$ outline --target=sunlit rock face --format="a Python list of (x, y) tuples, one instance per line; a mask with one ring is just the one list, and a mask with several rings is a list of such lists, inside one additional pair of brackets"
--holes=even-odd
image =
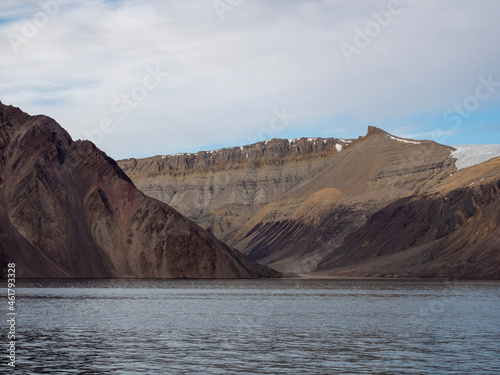
[[(472, 208), (481, 196), (495, 202), (495, 160), (477, 165), (498, 155), (494, 153), (498, 146), (456, 148), (433, 142), (401, 138), (370, 126), (366, 135), (354, 140), (307, 138), (292, 140), (275, 139), (247, 146), (204, 152), (118, 161), (121, 167), (146, 194), (168, 203), (253, 259), (285, 272), (305, 273), (314, 271), (318, 275), (371, 276), (398, 276), (495, 278), (498, 273), (497, 250), (467, 258), (473, 242), (472, 232), (464, 229)], [(478, 229), (483, 226), (488, 237), (493, 235), (497, 220), (495, 215), (474, 219)], [(399, 263), (404, 251), (410, 253), (413, 249), (421, 255)], [(473, 215), (493, 209), (487, 203)], [(463, 206), (449, 205), (452, 196), (459, 201)], [(494, 266), (486, 267), (479, 259), (489, 261)], [(462, 237), (463, 246), (454, 247)], [(496, 245), (497, 241), (493, 236), (489, 242)], [(465, 165), (475, 167), (463, 170)]]

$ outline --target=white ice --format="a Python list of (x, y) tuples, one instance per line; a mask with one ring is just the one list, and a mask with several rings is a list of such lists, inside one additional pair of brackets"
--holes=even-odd
[(459, 146), (451, 146), (457, 150), (451, 153), (451, 157), (457, 159), (455, 163), (457, 169), (462, 169), (477, 165), (496, 157), (500, 157), (500, 145), (461, 145)]
[(397, 141), (411, 144), (421, 144), (421, 142), (408, 140), (403, 139), (392, 136), (389, 135), (390, 138)]

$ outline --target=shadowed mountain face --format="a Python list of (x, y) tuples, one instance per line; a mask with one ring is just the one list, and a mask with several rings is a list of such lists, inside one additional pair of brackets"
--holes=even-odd
[[(205, 207), (203, 217), (193, 219), (214, 230), (223, 240), (239, 249), (253, 259), (287, 272), (307, 272), (313, 270), (318, 262), (329, 252), (340, 245), (350, 233), (364, 224), (369, 216), (388, 204), (402, 197), (429, 190), (441, 180), (455, 171), (454, 161), (449, 156), (453, 149), (428, 141), (417, 142), (399, 139), (371, 126), (367, 135), (356, 140), (320, 139), (301, 139), (299, 152), (289, 140), (273, 140), (246, 147), (263, 149), (262, 154), (257, 154), (244, 165), (239, 159), (224, 154), (227, 150), (216, 151), (213, 157), (226, 163), (223, 168), (216, 162), (209, 168), (198, 168), (184, 174), (184, 180), (177, 190), (170, 188), (172, 200), (180, 211), (189, 214), (194, 195), (206, 190), (207, 182), (211, 181), (214, 192), (210, 202)], [(136, 167), (130, 167), (130, 160), (119, 163), (139, 187), (147, 193), (162, 199), (156, 193), (178, 181), (179, 168), (162, 167), (162, 158), (133, 161)], [(203, 218), (222, 216), (228, 223), (221, 234), (221, 228), (213, 227)], [(252, 195), (241, 187), (254, 186)], [(222, 189), (216, 185), (217, 181), (225, 181)], [(237, 207), (238, 203), (245, 204), (244, 208)], [(240, 214), (246, 208), (247, 214)]]
[(364, 224), (371, 215), (399, 198), (416, 194), (430, 190), (442, 180), (455, 171), (454, 163), (449, 157), (452, 149), (429, 141), (420, 142), (403, 140), (392, 136), (376, 128), (370, 128), (368, 134), (352, 147), (328, 159), (316, 175), (296, 186), (277, 200), (270, 204), (241, 226), (225, 235), (224, 240), (242, 250), (252, 258), (267, 264), (272, 264), (279, 269), (294, 272), (306, 272), (314, 270), (318, 262), (343, 243), (348, 236)]
[(374, 214), (362, 227), (352, 233), (343, 244), (325, 257), (319, 265), (318, 270), (327, 274), (348, 275), (467, 278), (474, 279), (500, 279), (500, 157), (480, 165), (460, 171), (429, 193), (404, 198), (393, 203)]
[(53, 120), (44, 116), (30, 116), (18, 109), (0, 104), (0, 260), (5, 274), (5, 263), (16, 262), (17, 277), (127, 277), (152, 278), (246, 278), (279, 276), (276, 272), (252, 261), (237, 251), (233, 250), (165, 204), (146, 196), (138, 190), (113, 160), (87, 141), (73, 142), (68, 134)]
[[(321, 275), (376, 276), (380, 275), (434, 277), (499, 278), (499, 241), (492, 237), (487, 244), (472, 234), (485, 229), (486, 237), (495, 236), (498, 220), (492, 212), (497, 198), (496, 178), (500, 179), (500, 174), (493, 168), (476, 167), (458, 171), (455, 165), (454, 148), (427, 141), (417, 141), (395, 137), (377, 128), (369, 127), (367, 135), (356, 140), (320, 139), (301, 139), (298, 151), (289, 140), (272, 140), (238, 148), (138, 160), (130, 159), (119, 162), (129, 176), (148, 194), (170, 202), (203, 226), (212, 230), (225, 242), (237, 248), (253, 259), (285, 272), (305, 273), (315, 271)], [(464, 229), (474, 217), (474, 228)], [(462, 205), (449, 205), (457, 199)], [(416, 247), (420, 249), (414, 253), (409, 252)]]

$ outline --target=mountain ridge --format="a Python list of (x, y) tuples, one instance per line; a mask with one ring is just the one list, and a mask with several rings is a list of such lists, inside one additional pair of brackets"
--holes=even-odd
[[(404, 200), (416, 196), (422, 196), (452, 181), (458, 170), (456, 163), (468, 158), (470, 154), (464, 153), (457, 158), (458, 149), (428, 140), (414, 140), (395, 136), (371, 125), (365, 136), (345, 142), (340, 150), (332, 148), (342, 139), (331, 137), (329, 152), (306, 146), (308, 142), (313, 145), (323, 138), (303, 138), (299, 159), (281, 154), (269, 164), (259, 163), (248, 167), (235, 160), (236, 166), (228, 167), (230, 157), (226, 155), (226, 167), (219, 169), (199, 170), (180, 176), (175, 173), (162, 173), (155, 168), (154, 158), (150, 158), (155, 174), (147, 176), (147, 165), (137, 173), (130, 169), (124, 169), (145, 193), (167, 201), (204, 227), (213, 231), (225, 242), (237, 248), (253, 259), (285, 272), (324, 274), (331, 275), (325, 267), (347, 275), (345, 267), (341, 269), (331, 259), (340, 251), (354, 250), (341, 247), (355, 234), (365, 230), (371, 218), (395, 204), (405, 206)], [(380, 275), (385, 273), (379, 270), (362, 273), (364, 275)], [(268, 140), (274, 144), (287, 144), (290, 140)], [(353, 264), (349, 276), (360, 275)], [(422, 267), (420, 277), (427, 277)], [(450, 270), (446, 275), (459, 275)], [(405, 275), (417, 275), (406, 270)], [(224, 150), (217, 150), (224, 156)], [(123, 161), (117, 162), (123, 167)], [(263, 148), (265, 141), (260, 143)]]
[[(345, 275), (364, 275), (411, 277), (419, 276), (434, 277), (486, 279), (500, 279), (500, 157), (474, 167), (470, 171), (459, 170), (450, 181), (424, 194), (404, 198), (384, 208), (371, 217), (363, 227), (351, 234), (345, 243), (322, 260), (318, 266), (317, 276), (326, 270), (328, 274)], [(374, 266), (383, 261), (385, 269), (391, 269), (390, 274), (380, 274), (380, 266)]]
[[(129, 159), (117, 161), (119, 165), (145, 194), (160, 200), (180, 210), (187, 217), (217, 234), (228, 230), (234, 225), (244, 221), (257, 210), (294, 185), (303, 178), (321, 167), (324, 159), (330, 157), (355, 144), (356, 140), (312, 138), (300, 138), (291, 140), (274, 139), (260, 142), (251, 145), (217, 150), (212, 152), (201, 151), (195, 154), (177, 154), (167, 157), (159, 156), (143, 159)], [(236, 218), (235, 222), (225, 220), (229, 215)], [(157, 179), (167, 181), (164, 185), (155, 183)], [(183, 207), (182, 202), (187, 202), (187, 207)], [(235, 172), (237, 177), (233, 178)]]
[(217, 239), (167, 205), (146, 196), (135, 187), (129, 178), (112, 159), (89, 141), (73, 141), (67, 132), (52, 119), (42, 115), (30, 116), (17, 108), (0, 104), (0, 230), (3, 234), (0, 244), (0, 254), (4, 275), (7, 262), (15, 262), (17, 277), (66, 277), (199, 278), (234, 278), (277, 277), (279, 273), (255, 263)]
[(265, 266), (271, 266), (284, 273), (306, 274), (315, 277), (436, 277), (468, 279), (500, 279), (500, 156), (500, 148), (493, 146), (480, 148), (442, 145), (430, 140), (414, 140), (395, 136), (375, 127), (369, 127), (366, 135), (352, 140), (329, 138), (272, 139), (245, 146), (188, 154), (114, 161), (89, 141), (76, 141), (52, 119), (43, 115), (31, 116), (14, 107), (0, 104), (0, 258), (4, 275), (7, 262), (15, 262), (21, 277), (105, 277), (232, 278), (277, 277), (281, 274)]

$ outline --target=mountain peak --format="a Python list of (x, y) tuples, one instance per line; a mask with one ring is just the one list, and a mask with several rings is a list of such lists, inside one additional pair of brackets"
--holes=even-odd
[[(89, 141), (72, 141), (68, 133), (54, 120), (45, 116), (30, 116), (17, 108), (1, 104), (0, 109), (0, 232), (3, 236), (0, 242), (0, 259), (15, 262), (18, 277), (67, 277), (86, 278), (103, 277), (152, 278), (245, 278), (280, 276), (277, 272), (253, 262), (234, 249), (230, 248), (165, 204), (142, 194), (112, 159)], [(6, 277), (5, 261), (0, 266), (0, 275)]]
[(368, 126), (368, 128), (366, 136), (368, 136), (377, 134), (381, 134), (390, 135), (387, 132), (379, 128), (372, 126)]
[(19, 108), (14, 106), (5, 104), (0, 101), (0, 124), (7, 121), (14, 125), (22, 124), (26, 122), (31, 117)]

